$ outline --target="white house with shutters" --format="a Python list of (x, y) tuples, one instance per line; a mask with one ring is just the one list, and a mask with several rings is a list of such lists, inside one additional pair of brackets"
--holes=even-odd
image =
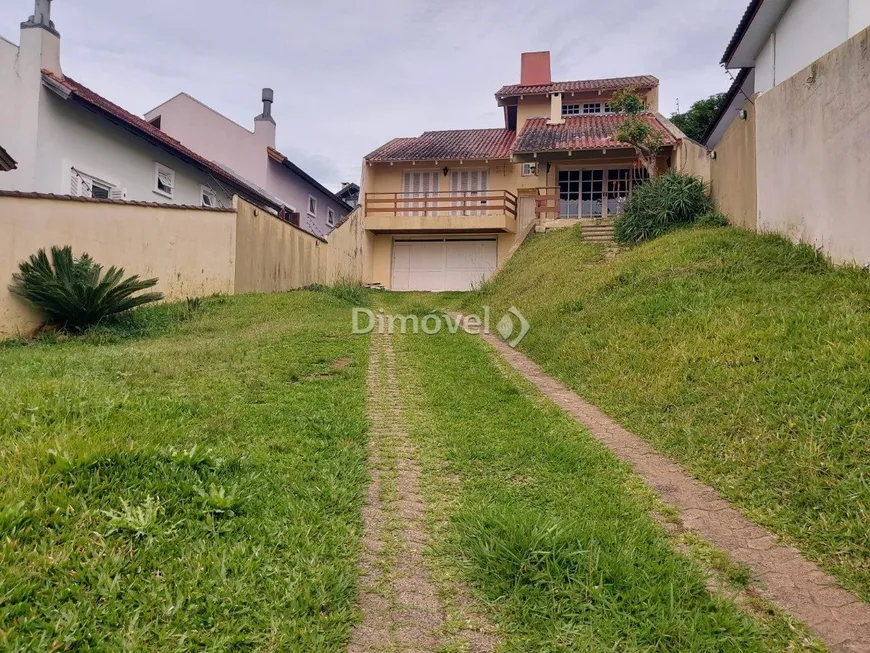
[(132, 114), (64, 74), (61, 65), (61, 37), (51, 18), (51, 0), (35, 0), (33, 15), (21, 25), (18, 45), (0, 36), (0, 141), (16, 158), (18, 168), (0, 176), (0, 191), (86, 196), (96, 198), (211, 207), (229, 207), (234, 194), (238, 194), (266, 208), (281, 211), (281, 204), (256, 186), (190, 150), (141, 118)]

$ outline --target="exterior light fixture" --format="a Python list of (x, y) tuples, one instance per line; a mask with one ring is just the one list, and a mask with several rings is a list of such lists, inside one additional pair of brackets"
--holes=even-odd
[(447, 177), (449, 173), (449, 168), (445, 166), (442, 171), (445, 178), (446, 177)]

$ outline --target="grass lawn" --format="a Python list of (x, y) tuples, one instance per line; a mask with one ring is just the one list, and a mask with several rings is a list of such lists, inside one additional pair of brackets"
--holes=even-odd
[(621, 463), (572, 420), (521, 381), (506, 378), (493, 362), (493, 355), (480, 340), (466, 335), (395, 336), (409, 425), (424, 462), (425, 493), (448, 522), (434, 542), (435, 556), (461, 573), (482, 596), (503, 635), (505, 651), (792, 651), (813, 643), (778, 616), (755, 621), (728, 601), (709, 594), (701, 570), (688, 558), (676, 552), (664, 528), (649, 515), (656, 502)]
[(484, 303), (504, 308), (515, 304), (531, 323), (531, 331), (520, 347), (551, 373), (709, 483), (758, 522), (783, 535), (868, 601), (870, 595), (870, 274), (857, 269), (833, 269), (807, 248), (797, 248), (778, 238), (729, 229), (682, 230), (604, 262), (601, 248), (582, 242), (574, 230), (535, 236), (509, 263), (496, 280), (465, 301), (467, 310)]
[(174, 324), (168, 317), (185, 313), (183, 305), (141, 309), (145, 330), (136, 338), (120, 338), (110, 328), (66, 343), (0, 344), (0, 647), (4, 650), (340, 650), (357, 616), (354, 605), (366, 453), (365, 384), (369, 339), (349, 334), (349, 303), (328, 293), (301, 293), (209, 299), (186, 321)]

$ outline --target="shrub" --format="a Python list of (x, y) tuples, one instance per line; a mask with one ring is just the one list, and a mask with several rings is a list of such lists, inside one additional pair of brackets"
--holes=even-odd
[(615, 220), (615, 236), (617, 241), (624, 244), (633, 244), (657, 237), (677, 227), (692, 223), (700, 216), (713, 210), (713, 206), (704, 182), (696, 177), (672, 171), (669, 171), (634, 190), (626, 205), (624, 214)]
[(723, 227), (728, 226), (729, 222), (727, 216), (715, 210), (711, 210), (698, 217), (695, 224), (701, 227)]
[(99, 322), (107, 316), (119, 314), (142, 305), (163, 299), (162, 293), (150, 293), (134, 296), (138, 292), (155, 286), (158, 279), (140, 280), (137, 275), (124, 279), (124, 268), (111, 267), (104, 275), (102, 266), (98, 264), (86, 253), (75, 259), (70, 246), (61, 248), (51, 247), (51, 261), (43, 248), (19, 265), (19, 272), (13, 275), (13, 283), (9, 286), (10, 291), (26, 299), (43, 313), (48, 324), (75, 331), (80, 331)]
[(340, 281), (331, 286), (317, 283), (303, 287), (302, 290), (329, 294), (344, 302), (357, 306), (363, 306), (367, 305), (367, 295), (365, 289), (361, 286), (352, 282), (346, 281)]

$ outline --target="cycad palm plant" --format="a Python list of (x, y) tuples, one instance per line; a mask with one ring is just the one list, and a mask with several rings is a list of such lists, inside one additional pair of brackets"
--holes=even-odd
[(110, 267), (103, 275), (103, 267), (95, 262), (87, 253), (75, 259), (70, 246), (61, 248), (51, 247), (51, 259), (43, 248), (19, 265), (19, 272), (13, 275), (13, 283), (9, 286), (10, 291), (24, 298), (44, 313), (47, 323), (75, 331), (79, 331), (100, 321), (104, 318), (164, 298), (161, 293), (134, 294), (157, 285), (158, 279), (140, 280), (138, 275), (123, 279), (125, 272), (123, 268)]

